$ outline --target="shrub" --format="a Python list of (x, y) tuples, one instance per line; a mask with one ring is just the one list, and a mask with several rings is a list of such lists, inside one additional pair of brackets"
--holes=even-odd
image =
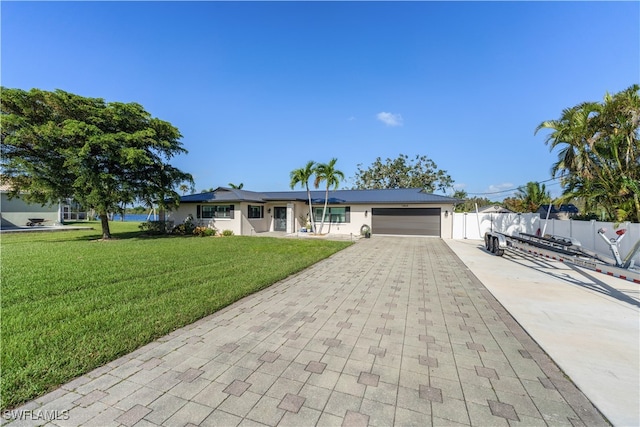
[(232, 230), (230, 230), (226, 229), (228, 230), (223, 230), (222, 233), (223, 236), (233, 236), (234, 234)]
[(151, 235), (166, 234), (172, 230), (173, 226), (173, 221), (148, 221), (140, 224), (139, 229), (144, 232)]
[(183, 224), (180, 224), (174, 227), (172, 231), (173, 234), (182, 235), (189, 235), (193, 234), (194, 230), (196, 227), (194, 223), (193, 224), (193, 219), (191, 215), (189, 215), (185, 220)]
[(206, 237), (215, 236), (217, 230), (206, 227), (198, 226), (200, 227), (195, 227), (194, 231), (193, 229), (193, 234), (200, 237)]

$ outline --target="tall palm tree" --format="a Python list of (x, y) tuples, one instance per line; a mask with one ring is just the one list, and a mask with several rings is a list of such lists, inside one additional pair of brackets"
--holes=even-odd
[(553, 131), (546, 138), (545, 143), (550, 146), (551, 151), (559, 146), (558, 159), (551, 168), (552, 176), (581, 173), (586, 176), (590, 176), (592, 167), (590, 155), (590, 145), (588, 140), (590, 116), (596, 112), (598, 108), (597, 104), (591, 103), (584, 103), (577, 106), (563, 110), (560, 119), (544, 121), (536, 128), (535, 133), (542, 129), (549, 129)]
[(560, 119), (542, 122), (535, 130), (548, 129), (552, 130), (545, 140), (552, 150), (559, 147), (557, 162), (552, 166), (552, 176), (562, 176), (563, 197), (582, 197), (590, 202), (607, 210), (611, 219), (619, 221), (636, 221), (640, 220), (640, 150), (638, 138), (640, 126), (640, 85), (634, 85), (623, 91), (613, 95), (607, 94), (602, 103), (594, 102), (586, 102), (563, 111)]
[(189, 186), (183, 183), (179, 186), (179, 190), (181, 191), (184, 196), (189, 189)]
[(296, 169), (290, 172), (290, 188), (294, 189), (295, 186), (299, 184), (305, 188), (306, 188), (308, 200), (309, 208), (309, 218), (311, 223), (312, 229), (315, 233), (315, 222), (313, 217), (312, 206), (312, 202), (311, 195), (308, 182), (311, 177), (316, 173), (316, 163), (313, 161), (308, 161), (304, 168), (300, 168)]
[(231, 183), (228, 184), (230, 188), (235, 189), (242, 189), (243, 187), (243, 183), (238, 184), (238, 185)]
[(322, 233), (324, 224), (328, 201), (329, 189), (331, 187), (337, 189), (341, 181), (344, 180), (344, 173), (336, 169), (335, 166), (338, 158), (333, 158), (329, 163), (323, 164), (318, 164), (316, 167), (316, 178), (314, 184), (315, 188), (319, 187), (320, 182), (324, 181), (326, 184), (326, 188), (324, 206), (321, 222), (319, 233)]

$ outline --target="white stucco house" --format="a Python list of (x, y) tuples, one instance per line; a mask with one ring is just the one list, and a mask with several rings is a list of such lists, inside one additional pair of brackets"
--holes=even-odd
[[(359, 235), (363, 226), (368, 226), (372, 234), (416, 235), (452, 238), (452, 211), (459, 199), (427, 193), (420, 189), (383, 189), (379, 190), (330, 190), (323, 234)], [(261, 232), (276, 231), (295, 233), (306, 227), (309, 209), (306, 191), (258, 192), (222, 187), (218, 187), (215, 191), (182, 196), (178, 207), (166, 213), (166, 220), (179, 224), (191, 216), (197, 225), (212, 227), (218, 230), (230, 230), (237, 235), (254, 235)], [(322, 215), (325, 191), (312, 191), (311, 196), (317, 232)]]

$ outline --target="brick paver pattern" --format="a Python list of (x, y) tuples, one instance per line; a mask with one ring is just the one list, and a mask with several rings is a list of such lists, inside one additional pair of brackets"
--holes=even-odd
[[(66, 416), (50, 421), (50, 425), (117, 425), (138, 426), (159, 425), (230, 426), (239, 425), (347, 426), (436, 425), (499, 426), (519, 425), (536, 426), (600, 426), (608, 423), (441, 240), (434, 238), (407, 238), (374, 236), (223, 310), (145, 346), (19, 408), (26, 410), (65, 411)], [(9, 424), (25, 425), (25, 420)]]

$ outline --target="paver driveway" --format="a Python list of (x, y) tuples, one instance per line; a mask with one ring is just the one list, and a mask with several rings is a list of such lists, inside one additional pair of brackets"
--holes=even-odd
[(56, 417), (55, 425), (123, 425), (214, 426), (253, 425), (331, 426), (452, 425), (496, 426), (517, 425), (608, 425), (601, 415), (469, 271), (442, 240), (431, 238), (376, 237), (362, 240), (351, 247), (212, 316), (196, 322), (80, 378), (19, 409)]

